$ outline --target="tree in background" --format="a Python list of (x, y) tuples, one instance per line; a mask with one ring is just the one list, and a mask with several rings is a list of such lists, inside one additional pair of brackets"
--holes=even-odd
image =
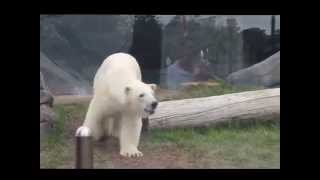
[(265, 57), (264, 56), (265, 52), (268, 42), (268, 38), (265, 32), (266, 31), (259, 28), (251, 28), (243, 31), (242, 32), (243, 42), (244, 40), (243, 48), (244, 58), (243, 60), (245, 64), (245, 67), (247, 67), (262, 61)]
[[(164, 29), (163, 57), (165, 58), (169, 57), (174, 61), (179, 60), (183, 61), (184, 69), (189, 70), (193, 64), (201, 59), (199, 59), (201, 50), (206, 53), (207, 60), (210, 61), (212, 73), (222, 77), (226, 76), (229, 73), (240, 68), (240, 66), (235, 66), (236, 64), (240, 64), (241, 59), (242, 39), (239, 31), (240, 29), (235, 18), (228, 18), (225, 25), (216, 25), (216, 17), (212, 16), (207, 18), (199, 18), (196, 16), (189, 16), (184, 26), (181, 16), (175, 16)], [(182, 35), (187, 34), (187, 37)]]
[(275, 20), (275, 16), (273, 14), (271, 17), (271, 45), (272, 51), (275, 47), (275, 22), (276, 24)]
[(129, 51), (129, 53), (133, 55), (137, 60), (140, 64), (143, 77), (143, 80), (148, 83), (159, 83), (160, 81), (161, 58), (162, 32), (161, 27), (154, 15), (136, 15), (135, 18), (133, 28), (133, 34), (132, 45)]
[(239, 48), (240, 46), (239, 41), (240, 43), (241, 39), (239, 32), (240, 28), (235, 18), (228, 18), (227, 20), (226, 18), (227, 30), (227, 38), (225, 43), (227, 44), (227, 52), (228, 50), (227, 56), (228, 72), (229, 74), (233, 72), (233, 65), (237, 63), (240, 60), (236, 58), (239, 57), (241, 52), (239, 52), (240, 48)]

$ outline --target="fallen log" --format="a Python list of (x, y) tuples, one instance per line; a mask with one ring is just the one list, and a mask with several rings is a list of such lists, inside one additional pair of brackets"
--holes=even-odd
[(199, 98), (188, 99), (168, 101), (160, 102), (155, 114), (149, 117), (149, 128), (163, 128), (186, 127), (206, 126), (225, 121), (236, 119), (246, 119), (266, 117), (280, 117), (280, 88), (274, 88), (276, 89), (271, 89), (252, 91), (215, 96)]
[(89, 104), (91, 99), (92, 99), (92, 95), (81, 95), (83, 96), (79, 95), (62, 95), (58, 96), (55, 96), (54, 98), (55, 100), (54, 105), (59, 105), (82, 104)]
[[(254, 91), (248, 91), (239, 93), (227, 94), (219, 96), (214, 96), (208, 97), (187, 99), (166, 101), (160, 102), (155, 114), (149, 117), (149, 120), (143, 120), (144, 132), (149, 128), (162, 128), (185, 127), (190, 127), (205, 126), (236, 119), (240, 120), (243, 119), (259, 118), (263, 119), (265, 117), (280, 119), (280, 88), (273, 89), (269, 89)], [(68, 104), (89, 103), (91, 96), (61, 96), (55, 98), (55, 104)]]

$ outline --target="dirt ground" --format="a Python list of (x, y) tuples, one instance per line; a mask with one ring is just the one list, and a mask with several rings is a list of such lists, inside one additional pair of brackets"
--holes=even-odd
[[(188, 157), (187, 153), (183, 152), (176, 147), (172, 146), (163, 146), (158, 149), (146, 149), (149, 147), (144, 147), (144, 145), (139, 145), (141, 146), (140, 150), (144, 153), (144, 156), (140, 158), (126, 158), (119, 155), (119, 149), (116, 142), (112, 142), (111, 143), (109, 139), (107, 142), (104, 142), (104, 145), (100, 144), (94, 144), (94, 169), (104, 169), (108, 168), (113, 169), (179, 169), (194, 168), (194, 162)], [(70, 144), (65, 148), (66, 152), (61, 152), (66, 154), (67, 158), (52, 167), (50, 168), (58, 169), (73, 169), (75, 160), (74, 155), (75, 143), (70, 141)], [(51, 167), (41, 167), (44, 168), (49, 168)]]
[[(166, 136), (161, 136), (161, 142), (156, 142), (160, 139), (154, 134), (157, 132), (149, 132), (142, 135), (139, 147), (139, 151), (143, 152), (144, 156), (140, 158), (125, 158), (119, 155), (119, 144), (117, 139), (113, 138), (109, 138), (99, 142), (94, 142), (94, 168), (97, 169), (225, 169), (234, 168), (238, 169), (245, 168), (280, 168), (280, 145), (277, 137), (273, 138), (272, 132), (264, 131), (250, 134), (244, 130), (240, 132), (220, 134), (212, 135), (218, 139), (212, 139), (207, 146), (208, 141), (197, 140), (199, 135), (190, 135), (191, 139), (185, 138), (170, 141), (170, 138), (162, 138)], [(40, 151), (41, 168), (68, 169), (73, 169), (75, 161), (75, 146), (74, 131), (82, 121), (72, 120), (68, 125), (67, 142), (60, 145), (56, 144), (51, 147), (47, 150)], [(188, 146), (195, 141), (198, 147), (192, 146)], [(238, 139), (237, 135), (240, 137), (244, 135), (246, 136)], [(180, 133), (180, 137), (186, 136)], [(188, 138), (190, 134), (186, 134)], [(256, 138), (255, 136), (261, 136)]]
[[(163, 146), (158, 149), (152, 148), (148, 148), (147, 144), (140, 144), (141, 150), (145, 155), (141, 158), (125, 158), (119, 155), (119, 148), (118, 143), (113, 138), (112, 140), (108, 140), (101, 145), (97, 145), (95, 153), (97, 154), (95, 158), (95, 165), (97, 168), (106, 166), (107, 163), (110, 168), (123, 169), (156, 169), (189, 168), (193, 168), (193, 163), (189, 160), (187, 156), (183, 151), (176, 147), (172, 146)], [(108, 152), (109, 156), (108, 158), (109, 162), (102, 160), (105, 159), (100, 157), (106, 154), (105, 152)]]
[[(148, 144), (148, 133), (141, 134), (141, 139), (140, 150), (144, 153), (143, 158), (125, 158), (119, 155), (119, 143), (117, 139), (110, 137), (100, 142), (94, 142), (94, 162), (95, 168), (99, 168), (134, 169), (157, 169), (194, 168), (194, 160), (190, 159), (188, 155), (189, 153), (173, 144), (164, 144), (157, 146)], [(73, 117), (66, 125), (67, 132), (66, 136), (68, 139), (67, 147), (64, 147), (67, 152), (63, 153), (69, 154), (69, 158), (70, 158), (70, 154), (74, 154), (75, 148), (74, 132), (81, 124), (81, 118), (79, 114), (79, 117)], [(57, 166), (57, 168), (73, 168), (75, 160), (72, 155), (71, 159), (67, 160), (62, 166)]]

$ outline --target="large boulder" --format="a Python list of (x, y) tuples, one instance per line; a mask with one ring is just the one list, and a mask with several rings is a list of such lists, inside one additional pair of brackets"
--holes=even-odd
[(280, 51), (277, 52), (265, 60), (261, 62), (247, 68), (238, 71), (231, 74), (227, 77), (227, 81), (232, 84), (235, 85), (249, 85), (256, 86), (269, 87), (280, 86)]
[(47, 105), (40, 105), (40, 137), (48, 135), (54, 126), (54, 123), (55, 115), (52, 109), (52, 108)]
[(210, 73), (209, 67), (210, 63), (205, 59), (201, 58), (197, 59), (199, 57), (193, 57), (192, 61), (194, 62), (190, 63), (186, 63), (181, 60), (177, 60), (177, 61), (161, 71), (161, 75), (162, 75), (161, 81), (165, 81), (165, 86), (170, 89), (177, 89), (184, 86), (183, 84), (186, 83), (190, 82), (207, 81), (213, 78), (211, 74)]
[(54, 101), (53, 97), (49, 91), (45, 90), (40, 90), (40, 106), (43, 105), (49, 105), (47, 106), (52, 107), (53, 105), (53, 99)]
[(47, 85), (54, 95), (64, 95), (68, 94), (83, 95), (87, 95), (92, 93), (91, 84), (93, 80), (95, 72), (104, 59), (110, 54), (121, 51), (127, 52), (131, 44), (132, 35), (131, 31), (133, 22), (132, 16), (128, 15), (107, 15), (103, 16), (99, 15), (40, 15), (40, 71), (44, 74)]
[(40, 138), (46, 137), (50, 132), (51, 131), (53, 126), (54, 126), (54, 122), (56, 118), (56, 116), (52, 108), (54, 99), (52, 95), (45, 85), (42, 73), (40, 71)]
[(166, 70), (166, 77), (165, 81), (166, 81), (167, 88), (171, 89), (175, 89), (179, 88), (181, 83), (192, 81), (193, 77), (193, 74), (185, 70), (180, 66), (179, 65), (179, 61), (176, 61), (175, 63), (169, 66)]

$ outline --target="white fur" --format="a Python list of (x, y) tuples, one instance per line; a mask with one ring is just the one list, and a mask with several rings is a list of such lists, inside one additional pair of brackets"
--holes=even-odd
[[(106, 58), (96, 73), (93, 86), (94, 91), (93, 98), (90, 103), (83, 125), (90, 128), (93, 137), (96, 141), (105, 135), (118, 137), (120, 141), (120, 155), (131, 157), (134, 156), (142, 156), (142, 153), (138, 149), (139, 142), (142, 123), (142, 117), (150, 115), (144, 110), (149, 110), (152, 102), (156, 101), (154, 94), (154, 90), (157, 86), (153, 84), (150, 85), (146, 84), (141, 81), (141, 73), (140, 68), (135, 58), (128, 54), (122, 53), (117, 53)], [(138, 96), (144, 94), (142, 98)]]

